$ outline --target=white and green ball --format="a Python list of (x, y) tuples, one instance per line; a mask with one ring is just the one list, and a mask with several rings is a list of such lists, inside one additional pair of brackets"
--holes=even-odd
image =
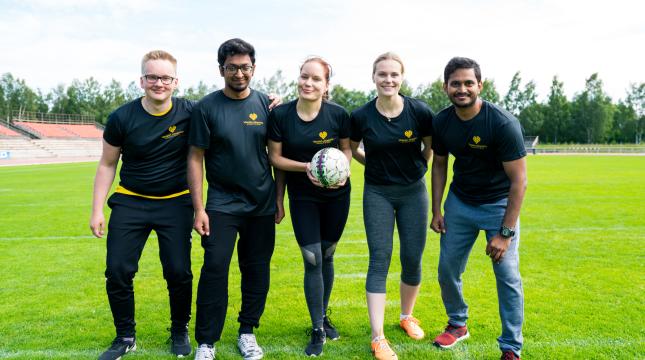
[(337, 185), (346, 180), (349, 175), (349, 163), (344, 153), (336, 148), (329, 147), (319, 150), (313, 157), (311, 161), (311, 174), (325, 187), (329, 187)]

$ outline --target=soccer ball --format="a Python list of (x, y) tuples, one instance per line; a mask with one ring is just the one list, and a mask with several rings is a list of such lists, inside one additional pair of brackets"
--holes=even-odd
[(349, 163), (344, 153), (336, 148), (329, 147), (320, 150), (314, 155), (311, 161), (311, 174), (325, 187), (329, 187), (337, 185), (341, 183), (347, 179), (349, 175)]

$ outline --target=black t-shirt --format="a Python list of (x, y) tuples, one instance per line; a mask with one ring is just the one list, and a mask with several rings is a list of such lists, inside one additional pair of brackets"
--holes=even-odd
[(172, 97), (172, 110), (161, 116), (154, 116), (145, 111), (141, 103), (141, 97), (120, 107), (110, 114), (103, 135), (104, 140), (111, 145), (121, 148), (122, 156), (122, 164), (120, 172), (120, 185), (129, 190), (142, 195), (157, 196), (165, 196), (184, 191), (188, 188), (186, 175), (187, 161), (187, 135), (193, 102), (185, 99)]
[(465, 202), (476, 204), (482, 204), (494, 202), (507, 197), (510, 189), (510, 181), (503, 168), (502, 162), (513, 161), (526, 156), (522, 133), (519, 121), (511, 114), (503, 109), (484, 100), (480, 111), (472, 120), (462, 122), (456, 114), (454, 106), (450, 106), (438, 114), (433, 123), (434, 128), (433, 149), (437, 155), (445, 156), (449, 153), (456, 157), (453, 166), (453, 178), (450, 188), (453, 193)]
[(272, 177), (266, 147), (266, 137), (269, 100), (265, 94), (252, 90), (247, 98), (239, 100), (229, 98), (220, 90), (206, 96), (195, 105), (191, 120), (190, 145), (205, 149), (205, 163), (208, 192), (206, 210), (244, 216), (261, 216), (274, 214), (276, 210), (274, 181)]
[[(339, 139), (348, 139), (350, 134), (350, 126), (349, 117), (345, 109), (338, 105), (324, 101), (318, 114), (312, 121), (303, 121), (299, 116), (296, 109), (297, 99), (273, 110), (269, 116), (268, 138), (282, 144), (282, 156), (300, 162), (310, 162), (315, 153), (321, 149), (329, 147), (339, 148)], [(346, 185), (337, 189), (325, 189), (312, 184), (305, 172), (294, 172), (288, 171), (285, 176), (290, 199), (322, 201), (346, 194), (350, 191), (349, 178)]]
[(374, 185), (407, 185), (418, 181), (427, 172), (427, 163), (422, 153), (422, 138), (432, 136), (432, 123), (434, 116), (428, 105), (419, 100), (403, 96), (404, 102), (404, 109), (398, 117), (388, 119), (377, 111), (376, 98), (351, 113), (351, 140), (357, 142), (362, 140), (365, 152), (365, 182)]

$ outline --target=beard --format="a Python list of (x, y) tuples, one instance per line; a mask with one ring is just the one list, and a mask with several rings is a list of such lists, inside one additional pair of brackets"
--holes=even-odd
[(248, 81), (240, 83), (236, 83), (232, 81), (228, 82), (226, 82), (225, 86), (236, 92), (242, 92), (246, 90), (249, 86), (249, 82)]
[(449, 98), (451, 102), (455, 107), (460, 108), (468, 108), (472, 106), (476, 103), (478, 99), (478, 95), (468, 94), (467, 97), (469, 101), (465, 102), (458, 102), (460, 101), (456, 99), (456, 96), (450, 96)]

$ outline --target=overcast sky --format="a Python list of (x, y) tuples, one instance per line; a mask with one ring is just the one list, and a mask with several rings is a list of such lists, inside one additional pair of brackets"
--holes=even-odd
[(375, 57), (386, 51), (396, 51), (405, 61), (407, 81), (414, 87), (441, 78), (446, 62), (453, 56), (469, 56), (480, 63), (484, 77), (494, 79), (499, 92), (503, 96), (514, 73), (520, 71), (524, 82), (535, 80), (540, 98), (546, 97), (554, 74), (563, 80), (568, 97), (583, 89), (586, 78), (596, 71), (604, 83), (604, 90), (615, 100), (623, 98), (630, 83), (645, 83), (645, 1), (639, 0), (533, 0), (458, 0), (446, 1), (424, 0), (359, 1), (345, 0), (239, 0), (235, 1), (121, 0), (0, 0), (0, 73), (8, 72), (25, 80), (30, 87), (48, 91), (57, 85), (92, 76), (105, 85), (113, 78), (126, 85), (140, 76), (139, 62), (145, 52), (157, 48), (167, 50), (179, 59), (178, 74), (181, 88), (195, 85), (200, 81), (222, 87), (223, 83), (217, 70), (216, 48), (224, 41), (233, 37), (244, 38), (255, 46), (257, 54), (256, 79), (268, 78), (280, 68), (288, 80), (296, 79), (300, 62), (310, 54), (321, 55), (329, 60), (335, 72), (331, 82), (366, 91), (372, 88), (371, 65)]

